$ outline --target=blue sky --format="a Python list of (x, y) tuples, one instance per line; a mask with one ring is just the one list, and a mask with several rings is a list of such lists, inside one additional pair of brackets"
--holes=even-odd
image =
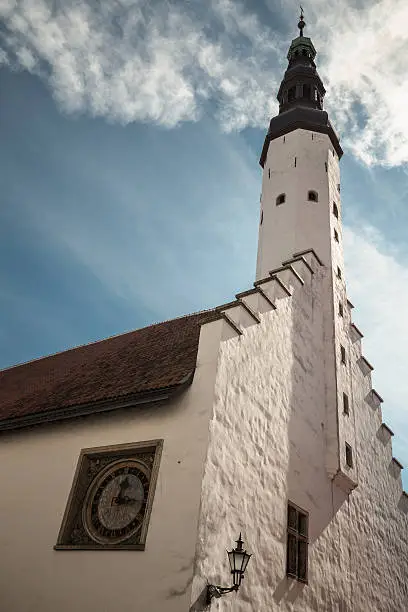
[[(248, 288), (254, 280), (261, 177), (258, 161), (269, 118), (276, 112), (275, 96), (286, 65), (286, 51), (296, 33), (297, 7), (296, 2), (211, 0), (206, 4), (194, 0), (179, 2), (128, 0), (97, 2), (29, 0), (0, 0), (0, 368), (230, 300), (236, 292)], [(408, 129), (405, 110), (408, 79), (403, 58), (408, 51), (408, 41), (405, 32), (408, 13), (404, 0), (366, 2), (362, 0), (314, 0), (306, 9), (307, 31), (318, 49), (317, 65), (327, 87), (326, 106), (341, 137), (345, 154), (341, 162), (345, 252), (349, 297), (355, 305), (354, 319), (364, 334), (364, 353), (375, 368), (373, 375), (375, 389), (384, 397), (384, 420), (395, 430), (394, 454), (408, 465), (407, 361), (408, 257)]]

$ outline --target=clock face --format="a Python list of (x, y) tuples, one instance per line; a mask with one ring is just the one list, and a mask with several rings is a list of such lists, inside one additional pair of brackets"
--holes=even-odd
[(82, 512), (83, 524), (90, 537), (95, 541), (101, 544), (116, 544), (126, 540), (140, 531), (143, 521), (147, 501), (150, 478), (150, 470), (141, 462), (134, 459), (122, 459), (111, 463), (103, 471), (99, 473), (91, 484), (86, 495)]

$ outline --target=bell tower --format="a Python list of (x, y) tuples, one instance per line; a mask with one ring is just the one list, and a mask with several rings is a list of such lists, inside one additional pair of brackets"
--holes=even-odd
[(350, 319), (350, 304), (347, 299), (342, 241), (339, 161), (343, 153), (337, 136), (323, 107), (325, 89), (315, 65), (316, 50), (310, 38), (304, 36), (305, 23), (302, 11), (298, 25), (301, 34), (292, 41), (287, 55), (288, 65), (278, 92), (279, 114), (271, 119), (260, 160), (263, 170), (256, 280), (260, 281), (274, 274), (304, 254), (313, 252), (320, 263), (320, 283), (316, 283), (314, 299), (322, 304), (323, 311), (322, 330), (324, 341), (322, 364), (322, 375), (325, 379), (326, 399), (325, 433), (326, 467), (328, 475), (349, 493), (357, 485), (357, 465), (348, 466), (344, 447), (351, 453), (355, 447), (355, 431), (351, 421), (341, 417), (344, 399), (352, 396), (351, 376), (348, 370), (348, 355), (352, 350), (345, 321)]
[(287, 55), (288, 65), (278, 92), (279, 114), (271, 119), (259, 163), (263, 169), (259, 238), (256, 279), (261, 279), (296, 253), (312, 248), (326, 265), (331, 260), (332, 246), (332, 219), (333, 211), (339, 210), (339, 160), (343, 154), (338, 138), (323, 107), (325, 88), (317, 71), (315, 61), (316, 51), (310, 38), (304, 36), (305, 22), (302, 11), (298, 25), (301, 34), (292, 41)]

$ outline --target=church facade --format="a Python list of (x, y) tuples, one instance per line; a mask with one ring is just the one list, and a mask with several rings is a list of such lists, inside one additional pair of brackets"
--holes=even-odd
[[(230, 303), (0, 371), (0, 609), (6, 612), (113, 612), (122, 609), (138, 612), (195, 612), (202, 610), (245, 612), (295, 611), (300, 612), (403, 612), (408, 609), (408, 497), (401, 487), (401, 463), (392, 455), (392, 431), (382, 420), (381, 397), (371, 384), (372, 367), (362, 353), (362, 334), (352, 321), (352, 305), (347, 296), (343, 261), (339, 162), (343, 151), (323, 105), (325, 89), (316, 69), (314, 45), (303, 33), (304, 18), (300, 18), (300, 34), (290, 45), (287, 70), (278, 93), (279, 114), (271, 120), (260, 160), (263, 171), (256, 280), (251, 288), (236, 295)], [(240, 532), (251, 557), (239, 590), (207, 601), (207, 585), (231, 585), (227, 553)]]

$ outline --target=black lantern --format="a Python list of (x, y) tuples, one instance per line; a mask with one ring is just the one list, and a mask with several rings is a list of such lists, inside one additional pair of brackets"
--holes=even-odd
[(247, 553), (243, 548), (243, 543), (240, 532), (238, 540), (236, 541), (237, 545), (236, 548), (231, 551), (227, 551), (232, 575), (233, 575), (233, 585), (230, 587), (224, 587), (212, 585), (208, 585), (207, 590), (207, 605), (211, 602), (212, 597), (219, 598), (226, 593), (238, 590), (241, 584), (248, 563), (252, 555)]

